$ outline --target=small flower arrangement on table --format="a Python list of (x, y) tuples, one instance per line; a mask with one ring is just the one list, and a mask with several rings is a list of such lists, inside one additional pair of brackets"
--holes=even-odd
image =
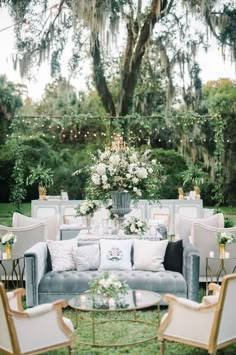
[(139, 219), (139, 218), (132, 216), (133, 217), (129, 217), (124, 223), (124, 230), (125, 234), (138, 234), (142, 235), (143, 234), (148, 230), (148, 226), (146, 222)]
[(95, 211), (98, 209), (98, 206), (94, 201), (90, 200), (84, 200), (84, 201), (80, 203), (80, 204), (76, 209), (76, 217), (81, 216), (93, 216)]
[(121, 296), (126, 294), (127, 293), (129, 288), (126, 282), (127, 281), (120, 281), (113, 273), (109, 272), (104, 272), (104, 273), (100, 278), (96, 279), (93, 280), (89, 282), (89, 291), (91, 292), (92, 296), (95, 296), (100, 295), (104, 297), (117, 299)]
[(10, 231), (8, 233), (1, 237), (1, 241), (2, 245), (6, 245), (13, 246), (17, 241), (17, 236)]
[(218, 232), (217, 235), (217, 240), (218, 244), (229, 244), (234, 242), (235, 240), (235, 238), (233, 236), (226, 232)]

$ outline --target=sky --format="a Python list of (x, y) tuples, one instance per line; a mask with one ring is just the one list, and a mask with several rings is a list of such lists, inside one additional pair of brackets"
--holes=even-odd
[[(17, 83), (25, 84), (28, 88), (28, 95), (35, 101), (40, 100), (43, 94), (46, 84), (51, 81), (49, 63), (44, 63), (40, 69), (35, 69), (35, 79), (28, 80), (27, 78), (22, 79), (19, 74), (19, 72), (13, 70), (12, 56), (15, 52), (14, 45), (13, 27), (7, 29), (3, 31), (1, 30), (12, 25), (12, 20), (4, 9), (0, 9), (0, 46), (1, 50), (0, 61), (0, 75), (4, 74), (7, 76), (7, 80)], [(205, 83), (210, 80), (216, 80), (221, 77), (235, 79), (236, 81), (236, 65), (231, 63), (229, 55), (225, 57), (225, 62), (222, 58), (221, 49), (216, 45), (206, 53), (202, 50), (197, 57), (198, 62), (201, 68), (200, 76), (203, 83)], [(71, 84), (75, 86), (78, 90), (85, 89), (85, 81), (81, 78), (71, 80)], [(64, 72), (62, 76), (66, 77), (68, 73)], [(64, 67), (66, 67), (65, 63)]]

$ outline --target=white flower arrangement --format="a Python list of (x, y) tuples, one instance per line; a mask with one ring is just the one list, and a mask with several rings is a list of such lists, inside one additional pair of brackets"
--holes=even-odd
[(8, 233), (1, 237), (1, 241), (2, 245), (9, 245), (13, 246), (17, 241), (17, 236), (10, 231)]
[(80, 203), (80, 204), (76, 209), (76, 216), (93, 216), (94, 212), (98, 209), (98, 206), (94, 201), (90, 200), (85, 200)]
[[(162, 173), (162, 168), (156, 159), (150, 159), (151, 150), (137, 151), (133, 148), (129, 148), (124, 146), (118, 149), (113, 147), (109, 148), (107, 147), (103, 152), (98, 149), (97, 156), (92, 155), (91, 157), (94, 163), (89, 167), (87, 169), (90, 176), (88, 180), (87, 192), (94, 199), (105, 200), (109, 200), (111, 197), (110, 193), (113, 191), (128, 191), (132, 199), (136, 200), (142, 198), (158, 199), (160, 187), (164, 180)], [(81, 173), (81, 169), (72, 174), (75, 175)]]
[(124, 230), (125, 234), (138, 234), (142, 235), (143, 234), (147, 231), (148, 227), (147, 223), (144, 221), (143, 221), (136, 217), (132, 216), (133, 217), (129, 217), (124, 223)]
[(233, 236), (226, 232), (218, 232), (217, 235), (217, 240), (218, 244), (229, 244), (235, 241), (235, 238)]
[(120, 281), (113, 273), (109, 272), (104, 272), (104, 273), (100, 278), (93, 280), (89, 282), (89, 289), (93, 296), (100, 295), (110, 298), (111, 297), (116, 298), (122, 295), (126, 294), (129, 288), (126, 282), (127, 281)]

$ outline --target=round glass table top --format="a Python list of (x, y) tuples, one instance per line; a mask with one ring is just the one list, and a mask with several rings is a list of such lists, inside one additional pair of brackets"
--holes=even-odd
[(127, 294), (122, 296), (117, 299), (104, 297), (100, 295), (92, 296), (91, 292), (86, 292), (78, 295), (70, 299), (68, 303), (70, 307), (83, 311), (122, 311), (142, 309), (157, 305), (159, 304), (162, 299), (161, 295), (155, 292), (143, 290), (128, 290)]

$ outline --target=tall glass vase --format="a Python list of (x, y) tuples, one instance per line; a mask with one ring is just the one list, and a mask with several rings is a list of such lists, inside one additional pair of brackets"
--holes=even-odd
[(91, 221), (92, 223), (91, 216), (90, 215), (86, 215), (86, 224), (88, 232), (89, 233), (91, 233)]
[(111, 193), (112, 197), (112, 211), (114, 214), (118, 216), (118, 229), (121, 229), (123, 224), (124, 219), (124, 215), (130, 212), (131, 210), (130, 206), (130, 202), (131, 202), (129, 193), (125, 191), (114, 191)]

